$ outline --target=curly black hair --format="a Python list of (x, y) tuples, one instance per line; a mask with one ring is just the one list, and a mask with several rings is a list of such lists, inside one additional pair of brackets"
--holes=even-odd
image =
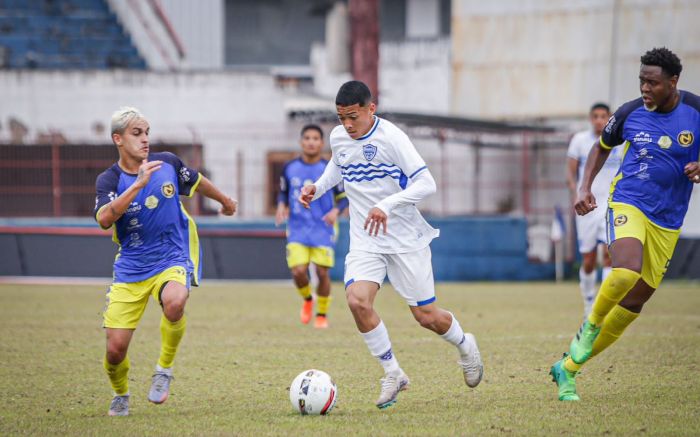
[(661, 67), (662, 71), (670, 77), (675, 76), (680, 76), (682, 69), (681, 61), (674, 53), (665, 47), (658, 48), (654, 48), (646, 52), (641, 58), (641, 64), (651, 66), (657, 66)]

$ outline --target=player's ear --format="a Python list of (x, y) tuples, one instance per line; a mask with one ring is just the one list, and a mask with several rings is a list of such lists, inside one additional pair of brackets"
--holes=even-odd
[(679, 81), (679, 76), (677, 75), (675, 75), (670, 78), (671, 87), (675, 89), (677, 87), (678, 79)]
[(369, 107), (369, 111), (370, 115), (374, 115), (374, 114), (376, 110), (376, 104), (374, 102), (370, 102)]
[(121, 135), (117, 133), (113, 133), (112, 135), (112, 139), (114, 143), (117, 147), (120, 147), (121, 145), (122, 140)]

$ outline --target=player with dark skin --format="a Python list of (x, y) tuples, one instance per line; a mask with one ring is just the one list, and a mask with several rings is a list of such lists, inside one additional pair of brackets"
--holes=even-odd
[[(125, 172), (138, 175), (136, 181), (126, 190), (109, 204), (97, 217), (98, 222), (103, 229), (109, 228), (122, 216), (141, 190), (148, 184), (152, 174), (161, 168), (162, 161), (148, 161), (150, 127), (146, 119), (138, 118), (130, 123), (123, 134), (113, 133), (112, 138), (119, 151), (119, 158), (118, 165)], [(169, 321), (174, 322), (180, 320), (184, 313), (184, 309), (189, 293), (185, 286), (175, 281), (169, 281), (163, 290), (161, 297), (164, 315)], [(128, 329), (106, 328), (107, 344), (107, 359), (110, 364), (120, 364), (125, 358), (134, 330)], [(205, 196), (219, 202), (222, 206), (220, 212), (224, 215), (233, 215), (237, 208), (237, 202), (225, 195), (206, 178), (203, 175), (196, 191)]]
[[(368, 332), (380, 323), (380, 318), (374, 309), (374, 301), (379, 289), (379, 284), (369, 281), (355, 281), (346, 288), (346, 296), (349, 307), (360, 332)], [(348, 106), (336, 106), (337, 114), (339, 120), (351, 138), (357, 139), (362, 137), (369, 132), (374, 123), (374, 116), (376, 109), (376, 104), (372, 102), (366, 105), (355, 104)], [(432, 303), (426, 305), (409, 307), (416, 321), (423, 327), (439, 334), (444, 334), (450, 328), (452, 321), (451, 314)], [(381, 209), (374, 207), (369, 212), (364, 224), (364, 228), (371, 235), (377, 236), (381, 230), (385, 235), (387, 231), (387, 216)], [(299, 200), (306, 207), (310, 205), (317, 188), (313, 185), (308, 185), (302, 189)]]
[[(302, 135), (301, 142), (302, 153), (301, 158), (306, 164), (314, 164), (320, 161), (322, 157), (321, 154), (324, 143), (320, 132), (315, 129), (306, 129)], [(317, 295), (323, 297), (330, 297), (331, 283), (328, 267), (316, 265), (316, 272), (319, 282), (317, 289)], [(296, 287), (300, 288), (309, 284), (310, 280), (308, 270), (308, 264), (291, 267), (291, 272)], [(279, 202), (276, 213), (275, 221), (276, 227), (281, 224), (289, 217), (289, 207), (283, 202)], [(323, 221), (329, 225), (334, 225), (338, 218), (340, 211), (336, 206), (323, 216)]]
[[(641, 65), (639, 74), (640, 90), (644, 105), (647, 110), (663, 113), (671, 112), (678, 104), (680, 100), (677, 84), (679, 77), (676, 75), (670, 76), (664, 72), (660, 66), (650, 65)], [(598, 144), (591, 149), (585, 168), (581, 186), (574, 207), (577, 214), (584, 215), (597, 207), (596, 200), (591, 191), (592, 182), (602, 167), (610, 152)], [(613, 242), (609, 249), (611, 255), (613, 268), (625, 268), (641, 274), (642, 269), (643, 251), (642, 243), (634, 238), (622, 238)], [(654, 293), (655, 290), (640, 278), (635, 285), (618, 304), (634, 313), (640, 313), (644, 305)], [(684, 168), (684, 173), (693, 183), (700, 183), (700, 164), (696, 162), (690, 162)]]

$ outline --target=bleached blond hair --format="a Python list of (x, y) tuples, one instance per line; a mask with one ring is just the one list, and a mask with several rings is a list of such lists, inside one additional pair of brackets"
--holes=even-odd
[(137, 119), (145, 119), (142, 113), (137, 109), (133, 107), (122, 107), (114, 112), (111, 118), (111, 134), (123, 134), (126, 129), (131, 122)]

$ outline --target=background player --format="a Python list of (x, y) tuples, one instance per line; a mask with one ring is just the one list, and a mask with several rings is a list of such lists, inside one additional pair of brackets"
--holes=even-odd
[(119, 152), (119, 161), (98, 176), (96, 184), (95, 218), (103, 229), (113, 227), (115, 241), (120, 247), (114, 266), (113, 284), (109, 288), (104, 316), (107, 344), (104, 366), (115, 394), (110, 406), (109, 415), (128, 416), (129, 393), (128, 374), (130, 364), (127, 352), (133, 333), (147, 305), (149, 296), (157, 300), (163, 310), (160, 326), (161, 336), (161, 352), (148, 396), (149, 401), (159, 404), (168, 398), (174, 357), (186, 326), (184, 310), (191, 285), (198, 285), (201, 271), (200, 251), (195, 223), (187, 213), (179, 199), (180, 195), (192, 196), (196, 191), (222, 204), (221, 214), (234, 215), (238, 203), (219, 191), (210, 181), (195, 170), (185, 166), (178, 157), (170, 153), (149, 153), (150, 124), (136, 108), (122, 108), (113, 114), (111, 125), (112, 139)]
[[(599, 208), (584, 216), (576, 216), (576, 226), (579, 250), (582, 256), (582, 264), (579, 272), (581, 292), (584, 304), (584, 317), (588, 316), (597, 293), (596, 282), (596, 269), (598, 250), (598, 246), (606, 242), (606, 222), (605, 218), (606, 208)], [(610, 117), (610, 110), (607, 104), (601, 103), (594, 103), (589, 112), (590, 129), (577, 133), (572, 137), (567, 154), (567, 181), (573, 204), (576, 199), (576, 194), (580, 187), (584, 168), (591, 149), (599, 139), (605, 125)], [(606, 202), (612, 180), (617, 172), (621, 161), (621, 151), (617, 148), (613, 148), (601, 171), (596, 176), (591, 189), (595, 197), (601, 202)], [(604, 280), (611, 270), (611, 262), (607, 248), (603, 248), (603, 270), (602, 279)]]
[(302, 189), (300, 201), (306, 206), (343, 180), (350, 203), (350, 249), (345, 262), (346, 297), (357, 326), (373, 356), (377, 358), (386, 373), (381, 382), (381, 393), (375, 404), (380, 408), (385, 408), (395, 403), (399, 391), (408, 387), (409, 379), (401, 368), (393, 352), (387, 329), (373, 307), (375, 297), (386, 275), (400, 295), (406, 300), (415, 319), (424, 327), (433, 331), (458, 348), (465, 381), (471, 387), (478, 385), (482, 378), (483, 366), (474, 336), (463, 331), (453, 314), (435, 305), (435, 292), (429, 243), (440, 234), (423, 219), (415, 204), (436, 191), (436, 184), (425, 163), (406, 134), (393, 124), (374, 115), (376, 107), (368, 87), (360, 81), (350, 81), (341, 86), (336, 98), (336, 108), (341, 125), (334, 128), (330, 136), (332, 159), (320, 179)]
[(276, 215), (276, 225), (281, 225), (288, 217), (287, 238), (287, 262), (298, 291), (304, 300), (301, 311), (301, 323), (308, 324), (312, 316), (313, 304), (309, 274), (309, 263), (315, 264), (318, 281), (316, 318), (314, 324), (315, 328), (328, 328), (327, 314), (329, 306), (331, 285), (329, 269), (333, 267), (335, 258), (334, 249), (337, 231), (336, 221), (340, 213), (347, 208), (348, 202), (342, 187), (342, 183), (337, 185), (308, 209), (302, 207), (298, 200), (301, 188), (306, 184), (311, 183), (320, 177), (329, 161), (321, 158), (324, 143), (322, 130), (319, 126), (311, 124), (302, 127), (300, 144), (302, 152), (301, 157), (287, 162), (281, 175), (279, 200)]
[(623, 104), (609, 120), (597, 145), (593, 147), (589, 156), (575, 208), (578, 214), (585, 215), (597, 208), (597, 200), (591, 190), (592, 183), (614, 145), (624, 143), (624, 156), (620, 171), (613, 181), (608, 211), (608, 236), (613, 269), (602, 285), (589, 316), (571, 343), (569, 354), (553, 365), (550, 373), (559, 387), (559, 400), (579, 400), (575, 384), (575, 376), (583, 364), (591, 357), (600, 353), (619, 338), (627, 326), (637, 318), (645, 303), (659, 286), (673, 254), (693, 189), (693, 182), (700, 183), (700, 165), (697, 161), (700, 148), (700, 98), (690, 92), (677, 90), (677, 84), (682, 68), (679, 58), (666, 48), (655, 48), (642, 56), (639, 77), (641, 98)]

